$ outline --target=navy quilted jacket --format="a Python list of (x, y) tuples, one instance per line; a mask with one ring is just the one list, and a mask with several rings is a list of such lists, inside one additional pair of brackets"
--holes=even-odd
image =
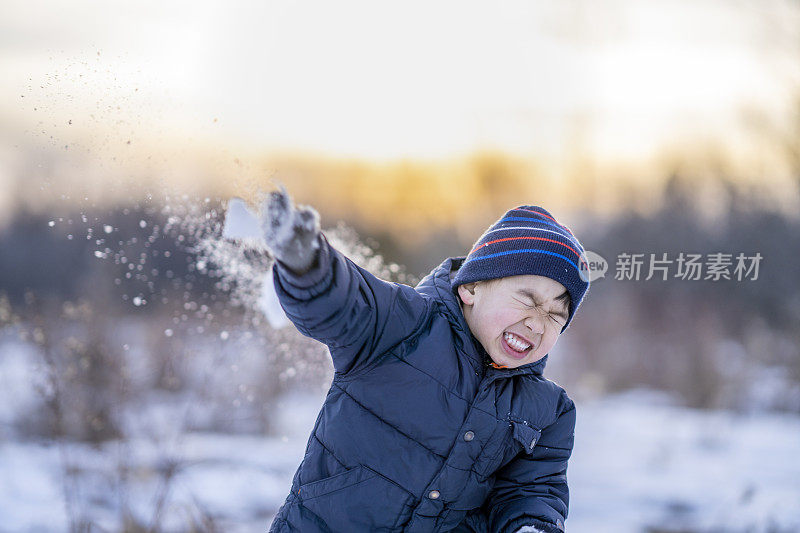
[(336, 372), (287, 498), (271, 526), (270, 532), (337, 533), (374, 532), (512, 532), (524, 525), (533, 525), (548, 533), (563, 531), (568, 506), (567, 463), (573, 446), (575, 406), (561, 387), (541, 376), (547, 358), (513, 369), (497, 369), (486, 364), (488, 355), (470, 333), (449, 280), (464, 258), (448, 258), (414, 288), (377, 279), (330, 246), (324, 238), (318, 264), (306, 275), (296, 276), (277, 264), (274, 268), (275, 286), (284, 309), (299, 331), (328, 345)]

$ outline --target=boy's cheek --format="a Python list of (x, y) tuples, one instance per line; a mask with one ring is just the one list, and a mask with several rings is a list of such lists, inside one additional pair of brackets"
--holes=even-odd
[(556, 334), (552, 336), (548, 336), (544, 341), (548, 344), (546, 352), (550, 352), (557, 343), (560, 337), (560, 333), (556, 333)]

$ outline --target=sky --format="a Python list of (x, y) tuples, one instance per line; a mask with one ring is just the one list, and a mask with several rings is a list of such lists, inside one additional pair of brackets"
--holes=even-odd
[(448, 157), (484, 146), (529, 155), (568, 157), (578, 149), (601, 159), (639, 159), (678, 141), (713, 138), (745, 150), (751, 140), (741, 135), (741, 110), (752, 107), (779, 115), (783, 110), (797, 50), (789, 50), (798, 13), (789, 1), (727, 2), (720, 0), (634, 2), (630, 0), (547, 2), (541, 1), (475, 2), (281, 1), (107, 1), (5, 0), (0, 25), (0, 119), (28, 135), (9, 141), (69, 143), (73, 135), (93, 136), (95, 148), (131, 140), (166, 143), (189, 137), (215, 147), (246, 147), (256, 150), (287, 148), (374, 159)]

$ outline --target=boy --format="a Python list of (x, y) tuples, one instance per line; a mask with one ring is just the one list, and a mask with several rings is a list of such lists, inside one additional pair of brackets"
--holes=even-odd
[(275, 287), (286, 314), (301, 332), (328, 345), (336, 372), (286, 500), (271, 526), (271, 532), (519, 532), (562, 532), (568, 508), (567, 463), (573, 448), (575, 406), (562, 388), (542, 376), (548, 353), (567, 327), (590, 285), (577, 270), (585, 250), (569, 230), (539, 206), (523, 206), (510, 211), (484, 233), (466, 257), (447, 259), (414, 288), (377, 279), (331, 247), (320, 230), (319, 217), (311, 207), (294, 208), (285, 190), (271, 193), (262, 213), (262, 230), (276, 260), (273, 268)]

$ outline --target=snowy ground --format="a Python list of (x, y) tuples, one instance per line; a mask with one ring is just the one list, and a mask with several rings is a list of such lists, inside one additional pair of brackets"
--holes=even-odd
[(586, 405), (579, 404), (575, 447), (569, 470), (572, 504), (568, 525), (571, 532), (627, 532), (655, 530), (675, 532), (705, 531), (798, 532), (800, 527), (800, 417), (781, 415), (737, 415), (729, 413), (700, 411), (671, 406), (652, 393), (642, 391), (611, 397)]
[[(773, 415), (747, 416), (716, 412), (702, 412), (676, 407), (650, 392), (637, 392), (579, 404), (576, 444), (569, 472), (572, 495), (571, 512), (567, 525), (571, 533), (683, 531), (800, 532), (800, 417)], [(129, 508), (145, 525), (152, 522), (154, 503), (164, 487), (161, 473), (169, 466), (171, 457), (179, 466), (164, 498), (163, 525), (165, 530), (187, 530), (192, 523), (200, 524), (210, 516), (221, 531), (244, 532), (265, 531), (274, 513), (284, 499), (322, 396), (292, 396), (282, 400), (279, 438), (235, 437), (213, 434), (190, 434), (171, 442), (144, 441), (105, 445), (99, 449), (81, 445), (59, 446), (7, 441), (0, 443), (0, 532), (67, 531), (68, 517), (84, 515), (108, 530), (119, 530), (119, 508)], [(67, 478), (62, 474), (65, 463), (77, 469), (77, 475)], [(124, 485), (119, 482), (121, 464), (128, 467)], [(70, 493), (70, 512), (62, 495)]]

